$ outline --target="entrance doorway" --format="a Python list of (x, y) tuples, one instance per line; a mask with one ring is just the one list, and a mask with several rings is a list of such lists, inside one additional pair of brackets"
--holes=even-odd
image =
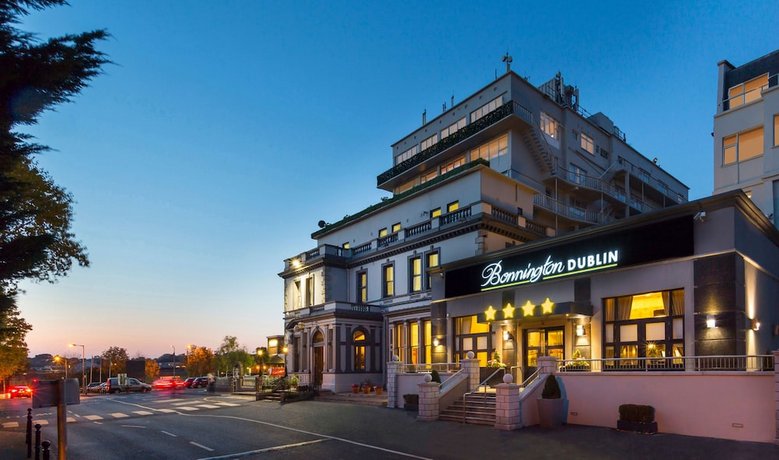
[(323, 379), (324, 357), (324, 337), (321, 331), (317, 331), (314, 335), (312, 340), (313, 354), (313, 385), (318, 388), (321, 387)]
[(552, 327), (550, 328), (526, 329), (523, 336), (524, 340), (523, 373), (525, 377), (532, 374), (538, 368), (537, 359), (541, 356), (552, 356), (561, 361), (564, 357), (564, 327)]

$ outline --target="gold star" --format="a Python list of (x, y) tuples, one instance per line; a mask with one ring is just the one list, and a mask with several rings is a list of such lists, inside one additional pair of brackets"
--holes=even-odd
[(505, 319), (513, 318), (514, 316), (515, 307), (514, 307), (509, 303), (507, 303), (505, 307), (502, 309), (504, 318)]
[(485, 309), (485, 317), (486, 321), (494, 321), (495, 319), (496, 310), (490, 305), (486, 311)]
[(542, 313), (545, 314), (550, 314), (553, 312), (553, 308), (555, 304), (547, 297), (543, 303), (541, 304), (542, 308)]
[(523, 316), (530, 316), (534, 315), (535, 305), (530, 302), (530, 300), (528, 300), (525, 305), (522, 306)]

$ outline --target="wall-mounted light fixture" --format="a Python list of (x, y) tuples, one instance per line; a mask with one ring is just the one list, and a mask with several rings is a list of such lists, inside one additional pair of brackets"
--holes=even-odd
[(584, 325), (580, 324), (576, 324), (575, 329), (575, 333), (577, 337), (580, 337), (584, 336), (586, 332), (585, 331)]
[(716, 319), (712, 316), (708, 316), (706, 320), (706, 327), (710, 329), (716, 327)]
[(514, 340), (512, 335), (508, 330), (504, 330), (502, 336), (504, 341), (507, 342)]
[(434, 347), (438, 347), (440, 345), (440, 341), (438, 337), (434, 337), (436, 338), (433, 338), (432, 343)]
[(754, 331), (759, 331), (761, 324), (756, 318), (754, 319), (752, 319), (751, 328)]

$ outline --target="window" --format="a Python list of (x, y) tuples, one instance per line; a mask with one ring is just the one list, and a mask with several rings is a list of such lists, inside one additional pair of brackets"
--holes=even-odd
[(595, 151), (595, 145), (593, 139), (589, 136), (584, 133), (581, 133), (580, 140), (580, 144), (581, 148), (589, 153), (594, 155)]
[(430, 216), (431, 218), (440, 217), (442, 213), (440, 207), (439, 207), (430, 211)]
[(585, 179), (587, 174), (587, 171), (575, 165), (571, 164), (570, 180), (575, 183), (582, 185), (585, 183)]
[(774, 115), (774, 140), (773, 145), (775, 146), (779, 146), (779, 115)]
[(293, 300), (293, 309), (302, 308), (302, 298), (301, 281), (299, 280), (294, 281)]
[[(433, 268), (437, 268), (440, 264), (439, 253), (437, 252), (431, 252), (427, 254), (427, 267), (428, 271)], [(428, 273), (426, 277), (425, 289), (431, 289), (431, 275)]]
[(357, 296), (358, 302), (365, 303), (367, 302), (368, 295), (367, 278), (367, 272), (363, 271), (357, 273)]
[(450, 213), (458, 210), (459, 208), (459, 201), (455, 201), (450, 203), (447, 205), (447, 213)]
[(343, 242), (342, 248), (345, 249), (350, 249), (350, 244), (349, 242), (345, 242), (344, 244)]
[(353, 337), (352, 337), (354, 352), (354, 364), (353, 369), (356, 371), (366, 371), (366, 337), (364, 331), (358, 330), (353, 333)]
[(402, 223), (396, 223), (392, 225), (392, 233), (396, 233), (400, 231), (402, 227), (401, 224)]
[(466, 157), (462, 156), (448, 163), (441, 167), (441, 173), (442, 175), (453, 170), (454, 169), (465, 164), (465, 158)]
[[(621, 362), (612, 362), (606, 367), (625, 369), (644, 369), (648, 367), (661, 368), (684, 368), (683, 360), (678, 358), (684, 357), (684, 289), (676, 289), (604, 299), (604, 357), (609, 358), (622, 358)], [(640, 360), (631, 358), (657, 358), (649, 360)]]
[(392, 337), (393, 343), (393, 354), (398, 356), (400, 362), (406, 362), (405, 357), (406, 357), (405, 348), (406, 343), (404, 331), (405, 331), (404, 323), (395, 323), (394, 325)]
[(766, 73), (744, 83), (733, 86), (728, 91), (729, 110), (742, 105), (761, 98), (761, 93), (763, 89), (768, 87), (768, 74)]
[(314, 284), (315, 279), (313, 273), (306, 281), (306, 305), (309, 306), (314, 305), (314, 288), (315, 282)]
[(435, 171), (425, 174), (420, 177), (420, 184), (423, 184), (431, 180), (435, 179), (438, 175), (438, 171), (433, 170)]
[(754, 158), (763, 154), (763, 126), (751, 130), (729, 136), (723, 137), (723, 164), (725, 165), (748, 160)]
[(415, 321), (410, 323), (410, 335), (409, 339), (410, 347), (410, 363), (415, 364), (419, 364), (419, 324)]
[(419, 148), (416, 144), (415, 146), (403, 152), (397, 156), (395, 158), (395, 165), (396, 165), (416, 155), (419, 151)]
[(559, 142), (559, 130), (560, 126), (559, 122), (550, 116), (543, 112), (541, 112), (540, 119), (541, 129), (546, 135), (555, 140)]
[(461, 119), (445, 128), (441, 132), (440, 137), (442, 140), (447, 137), (453, 134), (459, 130), (465, 127), (466, 121), (465, 117), (461, 118)]
[(378, 233), (378, 237), (381, 238), (385, 237), (388, 235), (388, 231), (386, 227), (384, 228), (379, 229)]
[(409, 269), (410, 277), (410, 285), (409, 292), (418, 292), (422, 290), (422, 257), (414, 257), (410, 259), (410, 265)]
[(505, 155), (508, 151), (508, 135), (502, 135), (472, 150), (470, 157), (472, 161), (477, 158), (481, 158), (488, 161), (493, 160), (500, 156)]
[(502, 96), (499, 96), (486, 104), (477, 109), (470, 114), (471, 119), (471, 123), (472, 123), (488, 114), (489, 113), (495, 110), (502, 105)]
[(468, 351), (473, 351), (480, 363), (480, 367), (486, 367), (490, 356), (491, 341), (490, 326), (488, 323), (478, 323), (477, 316), (455, 317), (455, 355), (458, 360), (465, 358)]
[(394, 265), (390, 264), (382, 267), (383, 275), (383, 297), (390, 297), (394, 295)]
[(432, 363), (432, 329), (430, 320), (424, 320), (423, 323), (424, 336), (425, 356), (425, 363)]
[(434, 134), (421, 142), (421, 150), (423, 151), (432, 146), (438, 142), (438, 138), (437, 134)]

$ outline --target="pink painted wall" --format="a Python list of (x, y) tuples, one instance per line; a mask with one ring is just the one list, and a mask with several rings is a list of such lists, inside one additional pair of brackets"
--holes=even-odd
[(642, 404), (655, 406), (659, 432), (759, 442), (774, 442), (776, 434), (775, 373), (610, 373), (559, 373), (564, 396), (568, 399), (567, 423), (609, 427), (616, 427), (619, 404)]

